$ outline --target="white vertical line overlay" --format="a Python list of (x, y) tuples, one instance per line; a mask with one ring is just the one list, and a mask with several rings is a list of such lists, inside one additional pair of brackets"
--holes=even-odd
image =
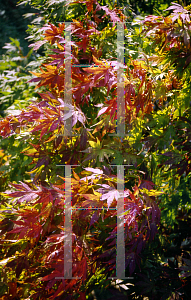
[(66, 114), (71, 114), (71, 116), (70, 118), (66, 118), (65, 122), (64, 131), (64, 136), (72, 136), (72, 86), (71, 67), (71, 22), (65, 22), (65, 80), (64, 99), (64, 106), (65, 104), (64, 113), (66, 117)]
[(65, 169), (65, 229), (64, 227), (66, 237), (64, 241), (64, 278), (72, 278), (72, 228), (71, 217), (72, 213), (71, 202), (71, 166), (66, 164)]
[(124, 215), (122, 215), (124, 212), (124, 166), (122, 165), (117, 165), (117, 190), (119, 194), (119, 197), (117, 201), (117, 248), (116, 267), (116, 275), (118, 279), (121, 279), (125, 278), (125, 250), (124, 231)]
[(65, 169), (65, 215), (64, 230), (65, 234), (64, 245), (64, 277), (55, 277), (55, 279), (79, 279), (82, 277), (72, 277), (72, 222), (71, 218), (72, 214), (71, 197), (72, 190), (71, 183), (71, 167), (74, 165), (64, 165)]
[(117, 22), (117, 63), (118, 67), (117, 72), (117, 135), (118, 135), (123, 138), (125, 135), (125, 110), (124, 91), (124, 23), (122, 22)]
[(130, 165), (117, 165), (117, 189), (118, 193), (117, 206), (117, 242), (116, 269), (116, 277), (109, 277), (109, 279), (120, 279), (118, 280), (127, 279), (133, 279), (133, 277), (125, 277), (125, 240), (124, 219), (124, 167)]

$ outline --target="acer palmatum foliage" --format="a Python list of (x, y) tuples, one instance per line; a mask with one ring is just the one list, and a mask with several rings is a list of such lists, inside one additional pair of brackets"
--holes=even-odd
[[(102, 6), (95, 1), (75, 1), (87, 4), (87, 12), (82, 20), (73, 20), (71, 26), (72, 44), (72, 65), (77, 65), (83, 62), (89, 63), (89, 67), (72, 67), (72, 104), (68, 116), (64, 115), (65, 65), (64, 31), (65, 27), (64, 23), (57, 26), (50, 24), (44, 25), (44, 41), (32, 45), (36, 51), (42, 44), (49, 43), (53, 46), (52, 53), (46, 63), (42, 64), (38, 72), (31, 72), (35, 77), (30, 82), (37, 82), (36, 88), (44, 88), (40, 93), (41, 101), (32, 104), (16, 116), (8, 116), (0, 122), (0, 134), (5, 138), (18, 134), (29, 133), (24, 154), (33, 158), (31, 174), (35, 177), (29, 182), (12, 183), (9, 190), (4, 193), (10, 208), (2, 210), (5, 216), (1, 222), (1, 242), (4, 248), (3, 253), (5, 259), (3, 276), (8, 288), (4, 298), (11, 297), (35, 299), (72, 299), (74, 293), (85, 299), (85, 286), (98, 269), (103, 269), (103, 273), (115, 276), (116, 262), (116, 237), (117, 233), (116, 216), (117, 212), (108, 208), (115, 208), (118, 198), (116, 171), (109, 167), (113, 158), (117, 158), (119, 149), (124, 153), (124, 157), (130, 160), (136, 168), (137, 153), (132, 151), (129, 142), (109, 135), (114, 132), (117, 106), (117, 69), (116, 56), (107, 59), (101, 46), (104, 35), (111, 31), (111, 40), (113, 44), (116, 38), (113, 29), (117, 22), (125, 20), (125, 16), (117, 9), (112, 10)], [(125, 179), (131, 186), (124, 191), (124, 202), (125, 250), (127, 274), (133, 275), (137, 264), (140, 268), (141, 252), (148, 241), (154, 239), (160, 219), (160, 211), (155, 201), (155, 192), (147, 193), (154, 185), (151, 179), (144, 181), (135, 169), (125, 175)], [(133, 59), (125, 67), (125, 101), (126, 123), (129, 127), (137, 118), (153, 111), (153, 91), (155, 83), (151, 78), (147, 62)], [(77, 276), (81, 279), (54, 279), (64, 276), (64, 259), (65, 181), (63, 167), (58, 164), (81, 165), (73, 171), (72, 186), (72, 204), (73, 208), (72, 223), (73, 277)], [(73, 131), (79, 135), (72, 137), (63, 137), (66, 119), (72, 116)], [(104, 18), (110, 19), (112, 26), (99, 29)], [(94, 100), (95, 95), (100, 91), (100, 99)], [(92, 111), (86, 114), (86, 108), (91, 105)], [(83, 208), (97, 208), (97, 210)], [(116, 54), (116, 48), (112, 52)], [(100, 105), (100, 111), (96, 111)], [(145, 188), (144, 192), (139, 190)]]

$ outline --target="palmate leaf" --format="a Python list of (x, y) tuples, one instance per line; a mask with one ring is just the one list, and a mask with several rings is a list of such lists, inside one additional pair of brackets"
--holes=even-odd
[[(106, 6), (101, 6), (98, 4), (97, 3), (96, 11), (98, 11), (102, 9), (104, 10), (106, 14), (101, 18), (104, 18), (105, 16), (109, 16), (112, 22), (113, 22), (113, 26), (114, 26), (116, 22), (120, 22), (124, 20), (122, 19), (124, 19), (127, 17), (121, 14), (120, 15), (120, 11), (116, 9), (115, 10), (111, 10)], [(116, 14), (118, 13), (120, 16), (120, 17)]]
[[(30, 72), (34, 75), (39, 77), (39, 79), (40, 83), (35, 87), (38, 88), (42, 86), (50, 85), (51, 89), (52, 88), (58, 87), (59, 91), (64, 90), (64, 76), (63, 74), (59, 74), (57, 67), (46, 64), (41, 65), (45, 68), (46, 68), (46, 71), (44, 70), (40, 67), (41, 73)], [(34, 78), (36, 79), (32, 79), (28, 82), (31, 82), (38, 79)]]
[(169, 6), (166, 10), (166, 11), (169, 10), (173, 10), (174, 13), (180, 13), (187, 12), (185, 13), (189, 12), (180, 5), (181, 4), (175, 3), (172, 2), (173, 5)]
[(85, 168), (85, 170), (96, 174), (103, 174), (103, 171), (98, 168), (94, 169), (96, 168), (92, 168), (89, 167)]
[(117, 200), (118, 200), (119, 196), (119, 192), (116, 190), (112, 190), (102, 195), (100, 200), (102, 200), (102, 201), (107, 199), (107, 204), (108, 208), (110, 207), (114, 199)]
[[(85, 127), (86, 118), (84, 114), (80, 108), (69, 105), (64, 104), (63, 100), (60, 98), (55, 101), (60, 105), (55, 106), (51, 104), (47, 101), (42, 101), (36, 106), (30, 105), (26, 111), (22, 111), (17, 117), (17, 119), (14, 117), (9, 117), (1, 122), (0, 127), (0, 131), (2, 129), (2, 135), (12, 135), (13, 131), (17, 132), (17, 127), (24, 125), (26, 128), (26, 121), (29, 124), (34, 122), (38, 125), (32, 127), (31, 133), (40, 132), (40, 140), (46, 134), (59, 130), (64, 126), (66, 120), (72, 117), (72, 127), (79, 121)], [(43, 94), (42, 97), (52, 100), (48, 94)]]

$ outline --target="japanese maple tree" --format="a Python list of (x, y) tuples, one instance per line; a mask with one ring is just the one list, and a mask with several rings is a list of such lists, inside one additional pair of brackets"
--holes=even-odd
[[(185, 143), (182, 156), (169, 148), (174, 147), (173, 143), (169, 143), (169, 138), (175, 127), (168, 128), (169, 121), (174, 121), (172, 113), (175, 90), (181, 91), (181, 82), (176, 71), (176, 56), (183, 52), (186, 57), (185, 70), (189, 67), (189, 53), (184, 53), (182, 48), (188, 44), (187, 28), (182, 41), (177, 34), (173, 22), (180, 19), (171, 16), (166, 18), (150, 16), (146, 17), (143, 23), (144, 29), (143, 33), (159, 35), (158, 44), (164, 43), (165, 54), (161, 53), (154, 55), (154, 50), (142, 41), (144, 52), (132, 54), (130, 37), (135, 38), (128, 33), (127, 17), (116, 7), (112, 9), (101, 5), (96, 1), (78, 1), (68, 3), (68, 8), (84, 5), (86, 10), (83, 16), (71, 21), (72, 102), (66, 115), (65, 90), (66, 51), (67, 43), (65, 36), (65, 22), (57, 24), (47, 23), (41, 29), (43, 39), (32, 44), (36, 51), (43, 45), (50, 44), (48, 56), (36, 72), (31, 72), (33, 77), (29, 82), (35, 82), (40, 98), (21, 111), (17, 116), (9, 115), (0, 121), (0, 132), (4, 139), (28, 133), (24, 155), (33, 159), (31, 165), (31, 180), (10, 183), (10, 189), (4, 192), (4, 200), (1, 207), (2, 219), (0, 224), (2, 251), (1, 272), (3, 292), (1, 294), (4, 299), (84, 299), (91, 290), (91, 285), (98, 277), (106, 288), (110, 283), (109, 277), (116, 277), (116, 248), (117, 226), (116, 222), (118, 194), (116, 165), (129, 164), (125, 171), (124, 210), (126, 276), (133, 274), (136, 269), (141, 270), (142, 251), (154, 238), (159, 228), (161, 212), (156, 198), (163, 193), (162, 188), (163, 180), (161, 174), (164, 163), (164, 157), (177, 157), (177, 163), (170, 168), (175, 170), (177, 178), (185, 171), (188, 176), (190, 169), (190, 154)], [(114, 135), (116, 126), (117, 112), (117, 56), (116, 52), (117, 22), (124, 22), (127, 39), (125, 43), (129, 55), (125, 55), (124, 75), (125, 126), (127, 134), (123, 139)], [(65, 216), (66, 177), (63, 165), (74, 165), (71, 178), (72, 190), (71, 204), (73, 209), (72, 216), (72, 240), (73, 276), (80, 279), (55, 279), (64, 276), (64, 266)], [(72, 136), (65, 135), (66, 120), (72, 118)], [(185, 135), (189, 136), (189, 125), (185, 131), (177, 136), (177, 145), (182, 144)], [(186, 23), (189, 17), (189, 11), (182, 9), (180, 17)], [(164, 21), (169, 27), (169, 35), (165, 37)], [(165, 143), (170, 152), (160, 153), (164, 148)], [(164, 60), (167, 52), (169, 61)], [(165, 165), (173, 163), (166, 160)], [(156, 104), (160, 109), (157, 113)], [(160, 170), (156, 170), (158, 163)], [(156, 64), (161, 63), (162, 68)], [(168, 103), (171, 96), (172, 102)]]

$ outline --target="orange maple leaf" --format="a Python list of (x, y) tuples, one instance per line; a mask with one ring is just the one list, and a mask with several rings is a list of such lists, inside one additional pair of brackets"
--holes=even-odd
[(49, 41), (51, 44), (51, 45), (55, 43), (58, 39), (59, 41), (59, 35), (61, 38), (61, 35), (64, 31), (65, 27), (65, 23), (59, 23), (59, 27), (57, 27), (54, 25), (50, 23), (48, 24), (50, 24), (49, 28), (45, 31), (44, 36), (45, 34), (45, 39)]

